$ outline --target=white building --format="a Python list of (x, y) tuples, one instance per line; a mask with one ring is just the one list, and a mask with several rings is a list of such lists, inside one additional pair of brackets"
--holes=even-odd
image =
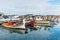
[(41, 16), (39, 15), (35, 15), (34, 18), (34, 20), (42, 20)]

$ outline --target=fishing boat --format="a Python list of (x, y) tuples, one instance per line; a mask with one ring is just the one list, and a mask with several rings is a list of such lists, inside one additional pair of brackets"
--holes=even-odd
[(29, 21), (31, 22), (26, 22), (25, 25), (26, 28), (34, 28), (34, 21)]
[(2, 26), (3, 25), (5, 27), (15, 29), (21, 29), (25, 30), (25, 20), (22, 21), (24, 22), (20, 21), (17, 22), (13, 20), (11, 21), (7, 21), (3, 22)]
[(50, 23), (50, 21), (44, 20), (39, 16), (36, 16), (35, 19), (34, 27), (36, 28), (40, 28), (40, 26), (51, 26)]
[(50, 25), (50, 21), (34, 21), (36, 22), (35, 25), (43, 26), (43, 25), (47, 26)]

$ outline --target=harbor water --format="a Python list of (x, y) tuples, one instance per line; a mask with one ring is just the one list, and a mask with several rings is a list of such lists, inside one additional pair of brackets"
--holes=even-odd
[(20, 29), (16, 30), (18, 29), (13, 29), (5, 28), (2, 26), (0, 26), (0, 40), (60, 40), (60, 24), (56, 25), (55, 25), (51, 27), (41, 27), (40, 29), (36, 30), (31, 29), (25, 30), (18, 30)]

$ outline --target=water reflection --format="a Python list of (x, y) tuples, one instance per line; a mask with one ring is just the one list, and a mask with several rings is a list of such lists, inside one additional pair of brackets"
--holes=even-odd
[(25, 31), (27, 30), (25, 30), (13, 29), (2, 27), (1, 27), (5, 32), (5, 30), (8, 31), (10, 33), (16, 33), (21, 34), (25, 34)]
[[(0, 26), (0, 36), (3, 36), (1, 37), (0, 38), (2, 40), (6, 40), (4, 39), (9, 40), (60, 40), (60, 28), (57, 27), (60, 27), (60, 24), (57, 24), (59, 25), (49, 27), (45, 26), (39, 26), (41, 27), (37, 29), (27, 28), (26, 30), (14, 29), (6, 28), (2, 26)], [(7, 35), (7, 36), (6, 37), (6, 35)]]
[[(10, 33), (15, 33), (22, 34), (26, 34), (33, 31), (37, 31), (38, 29), (37, 29), (27, 28), (26, 30), (16, 29), (6, 28), (2, 26), (0, 26), (0, 28), (1, 28), (9, 32)], [(41, 31), (41, 29), (46, 30), (51, 30), (53, 27), (54, 26), (50, 27), (42, 26), (39, 28)]]

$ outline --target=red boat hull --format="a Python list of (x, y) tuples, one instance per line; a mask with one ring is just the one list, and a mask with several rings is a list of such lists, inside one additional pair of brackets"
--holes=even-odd
[(30, 21), (32, 22), (25, 23), (25, 27), (28, 28), (34, 28), (34, 21)]

